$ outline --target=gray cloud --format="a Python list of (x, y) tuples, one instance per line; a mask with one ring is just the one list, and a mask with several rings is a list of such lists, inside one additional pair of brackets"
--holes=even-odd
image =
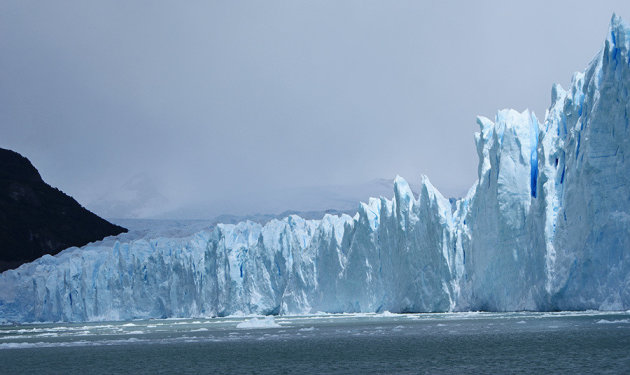
[[(30, 158), (48, 182), (86, 203), (113, 194), (137, 175), (147, 176), (173, 207), (197, 203), (208, 207), (209, 215), (289, 208), (277, 199), (278, 191), (311, 186), (354, 185), (380, 177), (401, 175), (414, 182), (425, 173), (445, 195), (462, 195), (475, 180), (477, 159), (473, 144), (476, 114), (492, 117), (498, 108), (532, 109), (542, 121), (554, 81), (567, 86), (573, 71), (581, 70), (601, 47), (612, 11), (629, 19), (630, 5), (627, 1), (585, 2), (530, 1), (520, 6), (500, 1), (470, 3), (386, 1), (260, 2), (163, 2), (3, 1), (0, 5), (0, 147), (11, 148)], [(273, 196), (278, 205), (265, 202)]]

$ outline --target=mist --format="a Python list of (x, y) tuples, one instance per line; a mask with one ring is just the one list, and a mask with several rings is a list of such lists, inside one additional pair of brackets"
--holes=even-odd
[(246, 2), (163, 2), (3, 1), (0, 5), (0, 147), (12, 149), (29, 158), (47, 182), (77, 199), (82, 204), (103, 216), (182, 217), (196, 207), (195, 217), (250, 213), (346, 207), (353, 200), (386, 193), (382, 181), (400, 175), (416, 185), (424, 173), (446, 197), (462, 197), (477, 178), (477, 158), (473, 140), (477, 114), (491, 118), (501, 108), (530, 109), (543, 122), (553, 82), (568, 86), (573, 72), (582, 70), (601, 48), (612, 12), (630, 20), (630, 4), (626, 1), (586, 2), (531, 1), (520, 5), (497, 1), (477, 3), (394, 1)]

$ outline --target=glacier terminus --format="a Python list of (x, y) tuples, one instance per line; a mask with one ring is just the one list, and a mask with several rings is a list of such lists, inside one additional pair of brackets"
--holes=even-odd
[(475, 143), (479, 158), (478, 179), (466, 196), (451, 204), (424, 176), (417, 197), (401, 177), (395, 179), (393, 199), (375, 198), (361, 204), (355, 217), (327, 215), (320, 220), (306, 220), (294, 215), (262, 225), (249, 221), (234, 225), (222, 224), (186, 237), (166, 237), (105, 241), (66, 250), (56, 256), (46, 256), (0, 275), (0, 322), (83, 321), (252, 314), (293, 314), (355, 312), (436, 312), (482, 310), (489, 311), (630, 310), (630, 26), (614, 15), (603, 47), (584, 72), (575, 74), (568, 90), (554, 84), (551, 104), (542, 122), (530, 111), (500, 110), (493, 121), (479, 116)]

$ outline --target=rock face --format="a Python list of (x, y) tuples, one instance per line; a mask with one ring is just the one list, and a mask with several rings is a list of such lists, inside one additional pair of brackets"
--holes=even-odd
[(0, 275), (0, 321), (69, 321), (212, 315), (332, 312), (427, 312), (473, 310), (507, 311), (522, 310), (630, 310), (630, 27), (614, 16), (605, 45), (584, 73), (576, 74), (568, 91), (554, 85), (552, 103), (542, 123), (529, 111), (500, 110), (494, 121), (479, 117), (480, 132), (474, 136), (479, 157), (478, 179), (465, 198), (450, 203), (424, 178), (417, 198), (402, 178), (395, 179), (393, 199), (370, 199), (354, 217), (326, 215), (322, 220), (306, 220), (295, 215), (263, 225), (255, 223), (223, 224), (184, 238), (148, 238), (129, 241), (103, 242), (49, 256)]
[(0, 148), (0, 271), (17, 267), (23, 263), (30, 262), (46, 254), (55, 254), (64, 249), (74, 246), (82, 246), (107, 236), (119, 234), (127, 230), (108, 222), (85, 209), (71, 197), (45, 183), (34, 166), (26, 158), (15, 152)]

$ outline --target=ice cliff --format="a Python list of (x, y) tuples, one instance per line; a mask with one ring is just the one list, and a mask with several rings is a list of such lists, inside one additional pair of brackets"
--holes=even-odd
[(479, 117), (480, 132), (474, 136), (479, 157), (478, 180), (466, 196), (452, 205), (424, 178), (417, 198), (403, 179), (396, 178), (393, 199), (370, 199), (354, 217), (326, 215), (322, 220), (305, 220), (295, 215), (262, 225), (251, 222), (223, 225), (183, 238), (154, 238), (100, 243), (67, 250), (54, 257), (47, 256), (0, 275), (0, 320), (7, 322), (117, 319), (255, 314), (327, 312), (418, 312), (468, 310), (537, 310), (630, 309), (630, 27), (614, 15), (604, 47), (583, 73), (576, 73), (568, 91), (555, 84), (552, 90), (552, 102), (543, 122), (527, 111), (500, 110), (494, 121)]

